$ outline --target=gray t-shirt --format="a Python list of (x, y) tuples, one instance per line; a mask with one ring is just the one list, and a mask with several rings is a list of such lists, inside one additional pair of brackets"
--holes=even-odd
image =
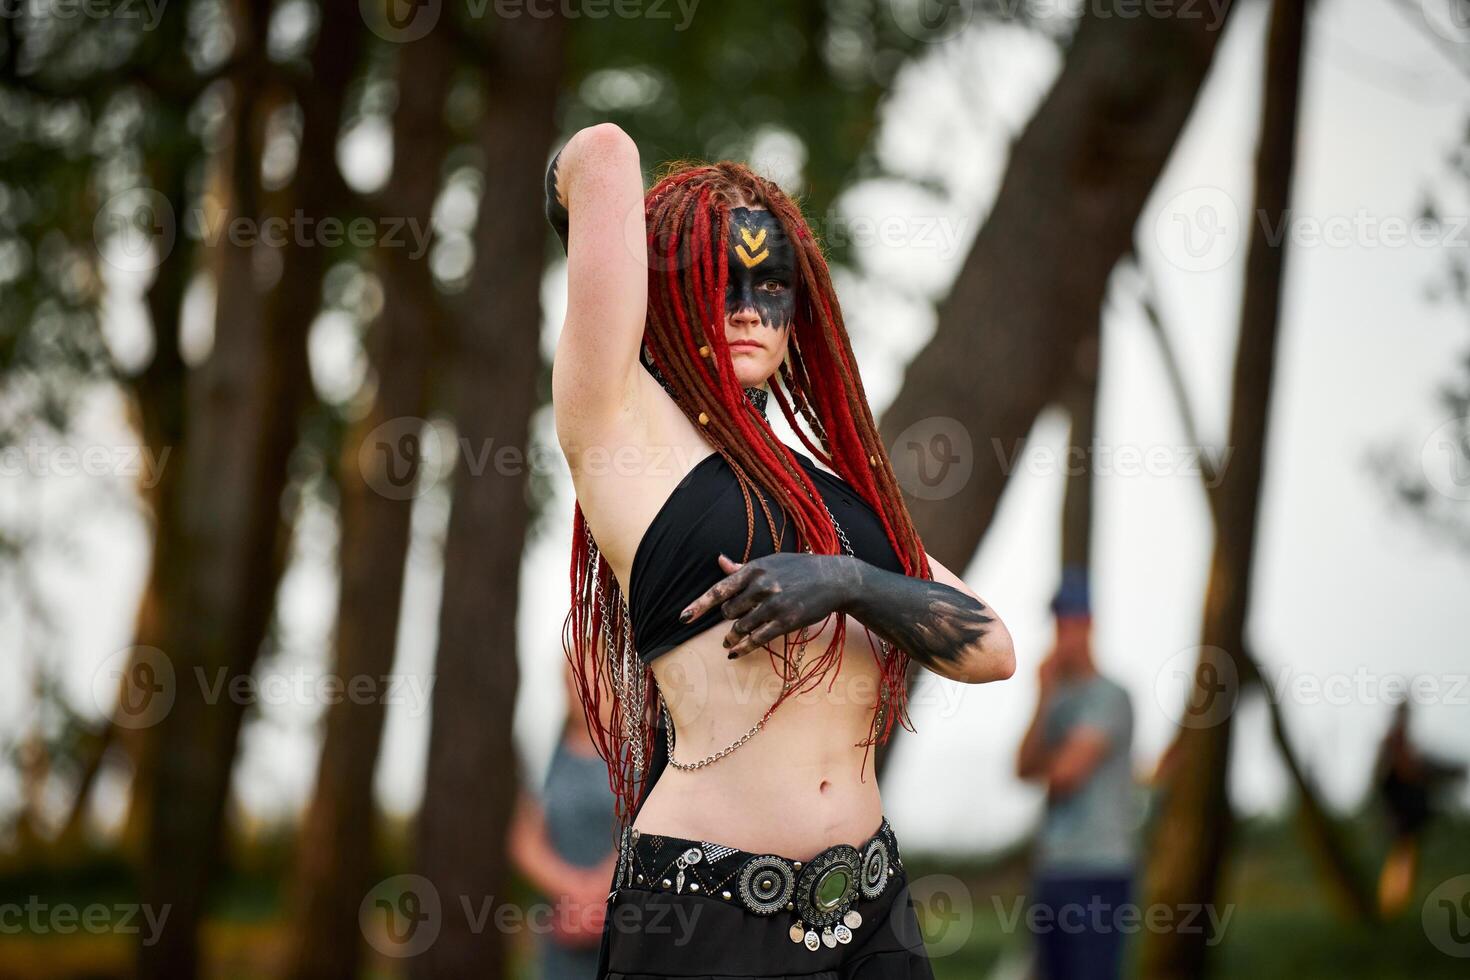
[(1105, 873), (1130, 871), (1135, 861), (1138, 809), (1130, 755), (1134, 714), (1126, 690), (1099, 674), (1079, 681), (1059, 680), (1043, 718), (1043, 734), (1048, 751), (1056, 750), (1076, 727), (1085, 726), (1105, 732), (1109, 742), (1108, 752), (1082, 785), (1066, 796), (1049, 800), (1038, 840), (1036, 862), (1039, 869), (1050, 873)]
[(593, 867), (614, 850), (616, 839), (615, 799), (609, 786), (607, 764), (596, 754), (585, 754), (571, 750), (563, 737), (556, 745), (543, 789), (542, 800), (551, 845), (561, 858), (578, 867)]

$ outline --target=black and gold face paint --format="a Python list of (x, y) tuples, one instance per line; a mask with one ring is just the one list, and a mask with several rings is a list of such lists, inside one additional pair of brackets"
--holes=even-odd
[(726, 298), (726, 313), (730, 316), (747, 309), (754, 309), (764, 326), (777, 330), (790, 326), (795, 315), (795, 253), (779, 223), (770, 211), (732, 208), (730, 212), (730, 231), (727, 251), (728, 279)]

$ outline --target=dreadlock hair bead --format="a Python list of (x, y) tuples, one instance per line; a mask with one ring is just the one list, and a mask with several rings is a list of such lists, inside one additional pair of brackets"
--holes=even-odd
[(698, 417), (698, 421), (700, 425), (707, 425), (709, 421), (709, 417), (706, 412), (701, 411)]
[(711, 349), (709, 345), (704, 345), (699, 348), (699, 354), (704, 357), (710, 356)]

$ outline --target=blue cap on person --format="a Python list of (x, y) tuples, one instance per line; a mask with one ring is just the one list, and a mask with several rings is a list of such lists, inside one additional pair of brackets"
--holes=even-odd
[(1068, 565), (1063, 567), (1060, 585), (1051, 603), (1051, 609), (1057, 618), (1068, 617), (1091, 617), (1089, 577), (1087, 567), (1080, 565)]

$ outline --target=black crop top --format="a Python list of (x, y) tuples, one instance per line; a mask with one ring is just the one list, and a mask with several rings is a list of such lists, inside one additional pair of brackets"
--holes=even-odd
[[(677, 614), (725, 576), (716, 558), (722, 552), (736, 562), (743, 560), (747, 531), (746, 502), (730, 464), (716, 451), (695, 464), (659, 510), (640, 541), (631, 565), (628, 604), (635, 647), (645, 664), (722, 621), (719, 605), (687, 624), (679, 621)], [(883, 569), (903, 574), (903, 566), (887, 537), (878, 514), (841, 478), (818, 467), (809, 456), (793, 450), (848, 538), (855, 557)], [(754, 522), (749, 560), (779, 551), (796, 551), (794, 528), (772, 500), (769, 507), (781, 535), (781, 547), (776, 549), (758, 501), (751, 496)]]

